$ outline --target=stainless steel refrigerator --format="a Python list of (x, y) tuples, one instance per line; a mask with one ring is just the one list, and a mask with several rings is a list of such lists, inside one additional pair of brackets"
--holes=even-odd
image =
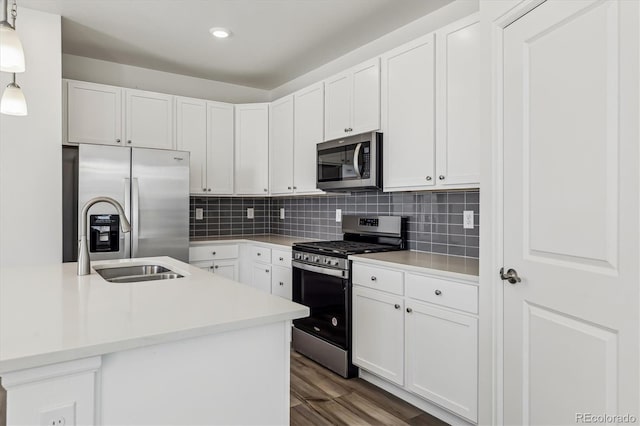
[[(67, 223), (75, 221), (75, 227), (80, 222), (77, 217), (85, 203), (92, 198), (99, 196), (107, 196), (115, 199), (122, 205), (132, 226), (131, 232), (126, 234), (121, 231), (115, 208), (106, 203), (97, 203), (88, 211), (87, 230), (91, 260), (97, 260), (159, 256), (169, 256), (188, 263), (189, 235), (189, 152), (81, 144), (77, 151), (77, 160), (64, 163), (77, 168), (77, 174), (65, 170), (64, 175), (77, 179), (77, 190), (73, 190), (73, 184), (63, 183), (65, 188), (70, 188), (65, 195), (65, 216), (76, 215), (75, 219), (67, 219)], [(67, 246), (71, 243), (70, 239), (75, 238), (73, 243), (77, 245), (77, 234), (65, 242)], [(71, 260), (67, 254), (70, 250), (65, 247), (65, 261)], [(77, 194), (75, 200), (69, 199), (73, 191)], [(66, 231), (64, 235), (75, 233)]]

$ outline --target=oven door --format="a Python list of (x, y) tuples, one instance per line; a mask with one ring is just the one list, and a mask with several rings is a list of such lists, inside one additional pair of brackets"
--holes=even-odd
[(293, 261), (293, 301), (304, 305), (310, 308), (310, 316), (302, 319), (298, 319), (293, 321), (295, 327), (299, 329), (329, 342), (344, 349), (348, 349), (349, 335), (349, 300), (350, 296), (348, 275), (346, 271), (336, 270), (309, 265)]

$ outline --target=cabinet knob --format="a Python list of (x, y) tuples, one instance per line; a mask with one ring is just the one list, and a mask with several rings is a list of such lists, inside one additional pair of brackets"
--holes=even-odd
[(348, 132), (348, 128), (345, 128), (344, 131), (346, 134)]
[(373, 276), (371, 276), (371, 281), (376, 281), (377, 279), (377, 277)]
[(271, 271), (269, 269), (265, 269), (265, 272), (268, 273)]
[(263, 189), (264, 192), (268, 192), (268, 189), (266, 188)]
[(348, 128), (347, 131), (350, 132), (354, 130), (352, 128)]
[(219, 265), (215, 265), (214, 268), (217, 269), (219, 268)]
[(399, 304), (395, 304), (394, 307), (396, 309), (400, 309), (400, 305)]
[(295, 186), (292, 187), (294, 188), (292, 189), (297, 190), (297, 187)]
[(443, 175), (439, 175), (439, 180), (444, 180), (445, 178), (445, 176)]
[(443, 293), (438, 289), (435, 290), (435, 295), (439, 296), (440, 295)]
[(261, 253), (259, 252), (255, 254), (257, 254), (257, 256), (261, 256)]
[(413, 309), (412, 311), (412, 308), (406, 308), (406, 312), (408, 313), (412, 313)]
[(210, 192), (212, 191), (211, 188), (208, 188), (207, 191)]
[(216, 253), (215, 250), (214, 252), (213, 250), (212, 255), (214, 255), (215, 257)]
[(116, 139), (116, 143), (121, 143), (121, 139), (117, 138), (119, 139)]
[(283, 257), (279, 257), (279, 261), (283, 261), (285, 259)]
[(127, 140), (127, 143), (130, 144), (133, 142), (131, 140)]
[(279, 283), (280, 286), (283, 286), (284, 284), (281, 280)]
[(287, 189), (290, 190), (293, 188), (290, 186), (288, 186)]
[(431, 176), (427, 176), (426, 179), (427, 181), (431, 181), (432, 179), (432, 177)]
[(203, 192), (206, 192), (207, 188), (202, 188)]

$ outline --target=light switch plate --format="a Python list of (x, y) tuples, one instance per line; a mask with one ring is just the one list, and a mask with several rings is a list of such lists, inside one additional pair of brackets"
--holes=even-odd
[(335, 218), (336, 222), (341, 222), (342, 216), (342, 210), (340, 209), (336, 209), (336, 216)]
[(203, 208), (196, 208), (195, 211), (195, 219), (198, 220), (203, 220)]
[(280, 208), (280, 219), (283, 220), (285, 219), (285, 208)]
[(254, 208), (247, 208), (247, 218), (250, 219), (254, 219)]
[(474, 227), (474, 211), (463, 211), (463, 228), (466, 229), (473, 229)]

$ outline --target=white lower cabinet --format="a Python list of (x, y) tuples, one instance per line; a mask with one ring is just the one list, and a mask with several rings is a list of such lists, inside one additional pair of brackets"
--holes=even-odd
[[(477, 287), (471, 283), (390, 269), (353, 261), (353, 363), (361, 368), (382, 378), (405, 390), (472, 422), (477, 422), (477, 354), (478, 318), (457, 309), (465, 309), (469, 312), (477, 312)], [(405, 291), (397, 292), (407, 281)], [(371, 283), (376, 283), (379, 287), (372, 288)], [(387, 277), (386, 282), (378, 277)]]
[(353, 363), (375, 374), (401, 386), (404, 384), (403, 355), (404, 340), (403, 327), (404, 320), (403, 309), (403, 297), (392, 295), (358, 286), (354, 286), (352, 299), (353, 319)]
[(252, 268), (252, 280), (251, 285), (256, 288), (267, 293), (271, 293), (271, 265), (259, 262), (254, 262)]
[(222, 245), (216, 244), (211, 245), (207, 245), (191, 247), (189, 253), (190, 264), (208, 271), (237, 281), (239, 278), (239, 248), (237, 244), (226, 244)]
[(271, 294), (290, 300), (292, 299), (292, 272), (291, 268), (280, 266), (272, 266), (271, 279)]

